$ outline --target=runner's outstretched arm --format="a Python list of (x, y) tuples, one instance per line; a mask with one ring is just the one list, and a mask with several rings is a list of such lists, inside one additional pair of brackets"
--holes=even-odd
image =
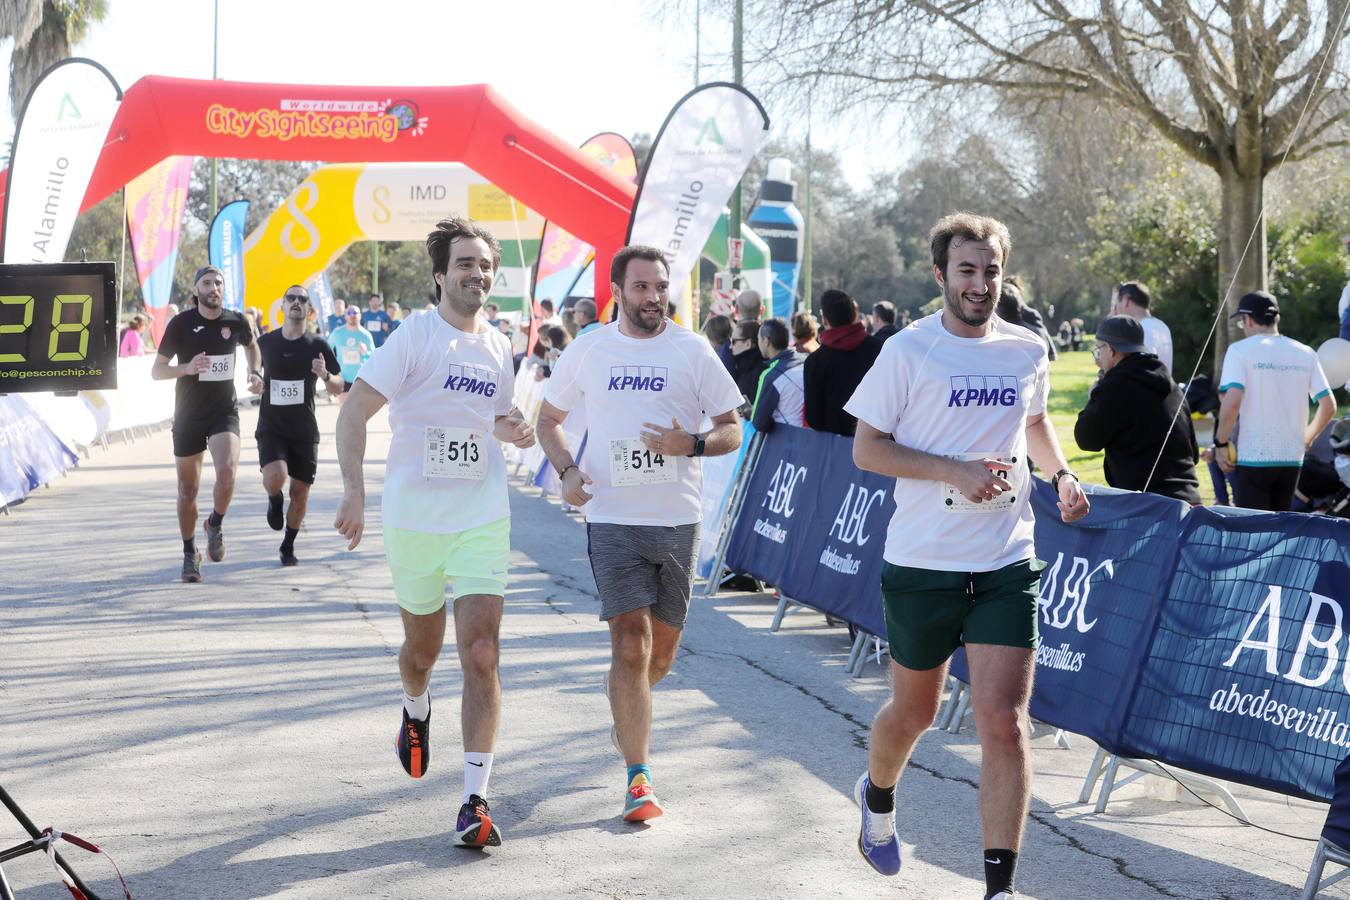
[(366, 445), (368, 420), (386, 404), (386, 398), (363, 380), (358, 378), (339, 414), (336, 429), (337, 452), (343, 481), (343, 494), (334, 523), (335, 529), (350, 542), (347, 549), (354, 550), (360, 543), (364, 527), (364, 480), (363, 467)]
[[(1029, 416), (1025, 429), (1028, 453), (1033, 461), (1046, 476), (1061, 472), (1068, 472), (1068, 463), (1058, 442), (1056, 434), (1048, 417), (1042, 413)], [(1090, 503), (1075, 475), (1070, 474), (1058, 479), (1058, 505), (1062, 520), (1067, 523), (1083, 518), (1090, 511)]]

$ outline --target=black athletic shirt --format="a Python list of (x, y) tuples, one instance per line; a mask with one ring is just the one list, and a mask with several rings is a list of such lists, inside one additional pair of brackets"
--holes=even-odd
[[(280, 329), (263, 334), (257, 341), (262, 359), (264, 382), (257, 433), (268, 433), (298, 440), (319, 441), (319, 431), (314, 412), (317, 377), (313, 372), (312, 361), (321, 356), (330, 375), (340, 375), (340, 367), (333, 351), (321, 337), (307, 332), (294, 340), (287, 340)], [(274, 405), (272, 396), (274, 382), (303, 382), (303, 403)], [(296, 386), (279, 384), (277, 390), (285, 391)]]
[[(217, 319), (206, 319), (195, 307), (179, 314), (168, 322), (157, 353), (173, 362), (176, 354), (179, 364), (189, 363), (197, 354), (204, 352), (211, 356), (231, 356), (235, 366), (247, 364), (236, 355), (236, 347), (252, 344), (253, 335), (246, 319), (237, 312), (225, 309)], [(175, 422), (194, 421), (212, 422), (234, 410), (236, 402), (234, 381), (202, 381), (199, 375), (185, 375), (176, 379)]]

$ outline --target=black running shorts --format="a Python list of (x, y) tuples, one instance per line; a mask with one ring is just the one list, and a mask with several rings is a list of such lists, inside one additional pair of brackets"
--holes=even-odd
[(289, 476), (293, 479), (312, 485), (317, 473), (318, 442), (297, 439), (265, 432), (255, 434), (258, 448), (260, 469), (275, 461), (280, 460), (286, 463)]

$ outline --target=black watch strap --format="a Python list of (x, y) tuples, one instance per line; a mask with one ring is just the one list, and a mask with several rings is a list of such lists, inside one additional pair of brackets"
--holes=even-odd
[(705, 455), (706, 447), (706, 440), (703, 435), (695, 434), (693, 436), (695, 440), (693, 451), (689, 455), (692, 457), (700, 457)]
[(1076, 474), (1067, 469), (1061, 469), (1052, 476), (1051, 482), (1053, 490), (1058, 491), (1060, 479), (1065, 476), (1070, 477), (1077, 481), (1079, 480)]

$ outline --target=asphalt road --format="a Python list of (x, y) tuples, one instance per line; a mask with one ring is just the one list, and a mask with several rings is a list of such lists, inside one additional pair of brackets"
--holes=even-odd
[[(977, 814), (978, 746), (972, 733), (926, 735), (898, 792), (905, 869), (893, 880), (874, 874), (856, 854), (857, 816), (849, 794), (864, 764), (868, 725), (887, 688), (877, 665), (855, 681), (843, 672), (848, 636), (811, 611), (796, 612), (771, 634), (772, 598), (736, 593), (695, 600), (676, 670), (655, 692), (654, 778), (668, 814), (645, 827), (621, 822), (624, 766), (608, 741), (609, 716), (600, 685), (609, 655), (607, 630), (599, 624), (582, 523), (535, 490), (512, 482), (512, 570), (502, 637), (504, 709), (490, 796), (505, 844), (485, 853), (450, 847), (459, 796), (458, 671), (451, 641), (433, 678), (433, 763), (425, 779), (407, 779), (392, 753), (401, 697), (395, 658), (402, 634), (378, 532), (378, 492), (389, 435), (383, 415), (371, 423), (368, 540), (351, 553), (330, 527), (340, 492), (332, 433), (337, 406), (321, 406), (321, 466), (295, 570), (279, 568), (251, 437), (245, 437), (239, 489), (226, 521), (227, 559), (206, 565), (203, 585), (181, 585), (169, 433), (97, 450), (79, 468), (0, 518), (0, 782), (35, 820), (99, 842), (119, 862), (137, 898), (754, 897), (982, 898), (983, 878)], [(1042, 728), (1033, 740), (1037, 779), (1018, 883), (1024, 898), (1267, 898), (1297, 896), (1313, 844), (1248, 827), (1153, 780), (1124, 788), (1101, 816), (1075, 801), (1093, 749), (1082, 737), (1065, 750)], [(1242, 787), (1237, 793), (1253, 820), (1274, 829), (1315, 837), (1326, 808)], [(20, 898), (62, 897), (49, 865), (36, 854), (3, 865)], [(105, 861), (70, 848), (65, 854), (104, 897), (118, 896)], [(24, 837), (0, 809), (0, 847)]]

